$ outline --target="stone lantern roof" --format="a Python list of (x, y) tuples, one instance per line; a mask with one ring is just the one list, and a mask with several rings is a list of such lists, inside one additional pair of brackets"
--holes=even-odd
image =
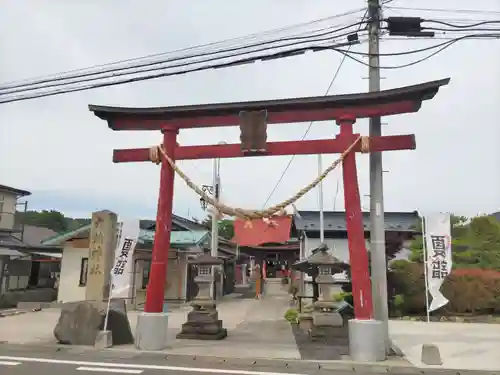
[(318, 247), (312, 250), (312, 254), (307, 258), (301, 261), (297, 262), (292, 265), (292, 269), (311, 274), (313, 267), (314, 269), (320, 266), (329, 266), (334, 273), (339, 273), (344, 271), (349, 266), (329, 253), (327, 245), (323, 244)]
[(223, 260), (216, 258), (212, 256), (208, 253), (205, 253), (195, 258), (190, 260), (189, 263), (199, 265), (204, 265), (208, 266), (213, 265), (220, 265), (224, 263)]
[(309, 264), (314, 265), (337, 265), (342, 262), (340, 260), (329, 253), (327, 245), (323, 244), (316, 248), (312, 250), (312, 253), (306, 260)]

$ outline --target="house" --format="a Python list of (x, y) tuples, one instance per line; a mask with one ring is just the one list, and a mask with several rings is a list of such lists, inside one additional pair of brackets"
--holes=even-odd
[[(349, 251), (346, 222), (345, 217), (345, 212), (341, 211), (324, 211), (324, 241), (331, 251), (334, 256), (343, 262), (349, 263)], [(311, 250), (320, 246), (320, 216), (319, 211), (299, 211), (295, 216), (292, 226), (291, 235), (299, 238), (300, 244), (300, 258), (304, 259), (311, 255)], [(385, 222), (385, 226), (386, 240), (397, 238), (397, 242), (401, 241), (409, 241), (414, 235), (418, 234), (417, 225), (419, 221), (419, 217), (417, 212), (385, 212), (384, 216)], [(369, 252), (370, 247), (370, 212), (362, 212), (366, 247)], [(340, 283), (347, 282), (346, 273), (334, 275), (334, 280)], [(405, 258), (410, 254), (404, 247), (396, 255), (397, 259)], [(304, 280), (309, 281), (311, 277), (305, 276)]]
[[(320, 216), (319, 211), (298, 211), (294, 218), (291, 232), (291, 236), (300, 239), (300, 247), (301, 259), (308, 257), (312, 249), (317, 248), (320, 244)], [(333, 255), (343, 262), (349, 262), (349, 251), (347, 237), (347, 230), (345, 216), (345, 212), (339, 211), (324, 211), (324, 234), (325, 242), (331, 250)], [(385, 225), (386, 239), (397, 237), (405, 240), (409, 240), (418, 233), (417, 226), (418, 228), (419, 217), (417, 212), (385, 212), (384, 216), (385, 220)], [(369, 251), (370, 245), (369, 241), (370, 235), (370, 212), (362, 212), (365, 235), (366, 246)]]
[(24, 199), (32, 193), (5, 185), (0, 185), (0, 294), (10, 291), (47, 286), (54, 282), (55, 275), (58, 271), (58, 256), (61, 250), (56, 247), (46, 247), (41, 244), (41, 240), (56, 233), (50, 229), (18, 224), (15, 219), (17, 207), (27, 207), (27, 201)]
[[(172, 220), (171, 243), (165, 293), (165, 300), (184, 301), (194, 298), (195, 289), (191, 286), (194, 282), (194, 275), (188, 263), (188, 259), (198, 254), (210, 245), (210, 231), (203, 225), (173, 214)], [(62, 256), (60, 278), (57, 302), (68, 302), (84, 300), (88, 266), (90, 223), (77, 229), (48, 238), (41, 242), (45, 245), (62, 246)], [(135, 251), (131, 276), (131, 288), (129, 294), (129, 305), (137, 307), (141, 306), (145, 300), (145, 294), (148, 282), (155, 228), (154, 222), (147, 220), (140, 220), (141, 227), (138, 244)], [(231, 274), (230, 269), (234, 269), (235, 245), (221, 238), (219, 242), (219, 255), (224, 259), (228, 269), (226, 273)], [(226, 285), (219, 290), (226, 292), (232, 292), (230, 285)], [(226, 284), (232, 284), (229, 279)]]

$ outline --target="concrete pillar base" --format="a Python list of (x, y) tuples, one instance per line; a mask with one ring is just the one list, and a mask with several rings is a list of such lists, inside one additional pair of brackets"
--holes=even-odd
[(443, 361), (441, 357), (439, 349), (436, 345), (432, 344), (423, 344), (422, 346), (421, 359), (422, 362), (427, 365), (442, 365)]
[(94, 346), (98, 349), (103, 349), (112, 347), (113, 343), (112, 342), (112, 332), (110, 331), (99, 331), (96, 337), (95, 343)]
[(386, 359), (383, 325), (382, 321), (372, 320), (361, 320), (353, 319), (348, 321), (349, 335), (349, 355), (353, 361), (370, 362), (382, 361)]
[(168, 340), (167, 336), (168, 326), (168, 314), (164, 312), (160, 313), (149, 313), (143, 312), (138, 315), (135, 339), (135, 344), (136, 348), (141, 350), (156, 351), (166, 349)]

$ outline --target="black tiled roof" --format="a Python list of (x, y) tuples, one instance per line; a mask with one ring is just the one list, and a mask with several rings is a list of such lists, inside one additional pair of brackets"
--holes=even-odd
[[(419, 218), (417, 211), (413, 212), (385, 212), (385, 227), (386, 231), (405, 232), (415, 232), (416, 230)], [(304, 230), (312, 232), (320, 230), (320, 216), (319, 211), (298, 211), (298, 215), (294, 215), (294, 225), (297, 230)], [(324, 211), (324, 228), (325, 232), (344, 232), (348, 229), (346, 227), (345, 212), (341, 211)], [(365, 231), (370, 231), (370, 212), (363, 212), (363, 220)]]

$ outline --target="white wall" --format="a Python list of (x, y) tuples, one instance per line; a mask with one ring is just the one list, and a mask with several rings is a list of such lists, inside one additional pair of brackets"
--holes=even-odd
[(89, 248), (74, 248), (68, 245), (63, 248), (59, 283), (57, 301), (60, 302), (69, 302), (85, 300), (85, 286), (79, 286), (79, 283), (82, 258), (89, 258)]
[(11, 193), (7, 192), (0, 191), (0, 229), (12, 229), (14, 225), (14, 214), (16, 210), (17, 196)]
[[(60, 278), (57, 298), (58, 302), (67, 302), (80, 301), (85, 299), (85, 286), (79, 286), (80, 270), (82, 258), (88, 258), (89, 254), (89, 249), (83, 248), (74, 248), (69, 245), (64, 247), (62, 255)], [(178, 259), (169, 259), (169, 269), (167, 273), (167, 287), (165, 294), (165, 299), (185, 299), (186, 295), (186, 269), (187, 263), (185, 254), (180, 253)], [(134, 261), (135, 265), (135, 274), (132, 266), (130, 273), (130, 283), (135, 286), (129, 290), (128, 296), (122, 298), (136, 299), (139, 304), (144, 302), (145, 291), (142, 287), (142, 282), (144, 262), (141, 260)], [(136, 253), (136, 257), (141, 257)]]
[[(330, 239), (326, 238), (324, 242), (329, 248), (333, 256), (337, 257), (340, 261), (344, 262), (349, 263), (349, 254), (348, 239)], [(319, 247), (321, 243), (320, 239), (312, 238), (307, 238), (304, 243), (305, 251), (305, 256), (306, 258), (311, 255), (313, 249)], [(366, 247), (369, 250), (369, 241), (365, 239)]]

